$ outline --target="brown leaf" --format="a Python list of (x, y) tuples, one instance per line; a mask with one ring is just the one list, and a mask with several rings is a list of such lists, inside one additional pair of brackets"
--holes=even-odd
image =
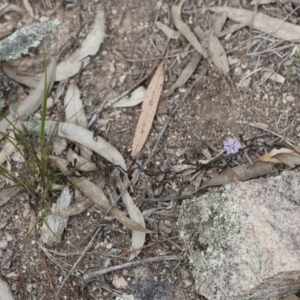
[(252, 165), (252, 166), (248, 167), (248, 165), (243, 165), (232, 168), (232, 172), (234, 172), (234, 176), (230, 175), (228, 177), (228, 169), (226, 172), (222, 172), (221, 174), (216, 175), (207, 181), (200, 189), (206, 188), (212, 186), (216, 186), (223, 185), (229, 183), (238, 179), (241, 181), (245, 181), (250, 179), (259, 177), (267, 174), (271, 174), (275, 172), (275, 169), (273, 164), (262, 162), (256, 162), (258, 163)]
[(225, 173), (228, 178), (230, 181), (231, 182), (237, 181), (241, 181), (241, 179), (237, 173), (233, 170), (234, 169), (228, 166), (225, 170)]
[(274, 157), (278, 154), (286, 153), (287, 154), (294, 155), (299, 157), (299, 153), (298, 155), (294, 150), (286, 148), (282, 148), (278, 149), (275, 148), (271, 150), (271, 151), (255, 160), (254, 162), (266, 162), (277, 163), (281, 163), (283, 162), (278, 159)]
[(156, 112), (157, 106), (161, 93), (163, 86), (164, 79), (163, 68), (164, 63), (162, 62), (158, 67), (147, 89), (146, 93), (145, 98), (142, 105), (142, 111), (140, 116), (138, 122), (133, 140), (131, 157), (134, 158), (136, 157), (144, 145), (146, 141), (150, 131), (154, 117)]
[(279, 160), (284, 164), (290, 167), (290, 168), (294, 168), (300, 165), (300, 156), (292, 154), (282, 153), (278, 153), (280, 154), (275, 155), (274, 159), (275, 158)]

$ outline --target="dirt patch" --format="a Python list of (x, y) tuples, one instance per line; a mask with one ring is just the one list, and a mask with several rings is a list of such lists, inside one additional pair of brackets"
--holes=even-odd
[[(169, 255), (182, 255), (185, 246), (178, 240), (167, 239), (177, 236), (176, 223), (180, 201), (145, 202), (141, 199), (183, 195), (193, 192), (200, 186), (201, 178), (197, 177), (192, 181), (190, 175), (160, 172), (175, 166), (184, 165), (197, 166), (199, 161), (215, 155), (221, 150), (223, 141), (230, 136), (242, 138), (256, 146), (261, 155), (265, 150), (286, 143), (277, 137), (245, 124), (253, 122), (267, 125), (269, 129), (292, 140), (298, 145), (300, 139), (299, 70), (292, 51), (296, 44), (279, 41), (245, 27), (232, 34), (221, 39), (230, 63), (230, 79), (225, 77), (209, 60), (202, 59), (188, 82), (160, 104), (151, 132), (140, 157), (140, 165), (148, 158), (152, 151), (164, 122), (174, 105), (178, 103), (198, 76), (202, 76), (173, 117), (154, 155), (130, 193), (144, 215), (147, 227), (156, 233), (147, 236), (146, 244), (165, 240), (141, 251), (139, 259)], [(59, 299), (115, 299), (124, 293), (145, 299), (204, 299), (194, 291), (189, 264), (186, 260), (158, 262), (145, 265), (141, 275), (138, 270), (130, 267), (109, 273), (89, 282), (83, 280), (84, 274), (128, 262), (117, 255), (130, 250), (132, 232), (107, 216), (99, 226), (98, 221), (104, 213), (93, 206), (83, 213), (70, 218), (61, 244), (45, 253), (39, 242), (39, 230), (35, 231), (27, 240), (31, 216), (28, 194), (21, 193), (1, 208), (0, 220), (8, 219), (0, 233), (0, 254), (3, 278), (9, 283), (16, 299), (56, 299), (53, 291), (58, 289), (90, 241), (97, 225), (101, 230), (60, 291)], [(98, 53), (76, 78), (89, 121), (104, 100), (121, 94), (140, 82), (146, 88), (151, 77), (150, 70), (159, 63), (167, 46), (164, 91), (171, 87), (195, 53), (184, 37), (168, 42), (166, 36), (154, 24), (158, 20), (171, 26), (170, 11), (171, 1), (113, 1), (103, 1), (106, 17), (107, 35)], [(31, 3), (38, 20), (43, 17), (60, 19), (64, 31), (53, 37), (53, 53), (59, 50), (60, 43), (67, 39), (71, 42), (64, 54), (66, 55), (78, 47), (89, 31), (94, 17), (96, 1), (53, 1), (43, 0), (39, 5)], [(125, 160), (129, 161), (133, 135), (141, 110), (140, 106), (103, 110), (95, 125), (100, 135), (119, 150)], [(201, 1), (187, 1), (182, 10), (182, 18), (192, 27), (197, 23), (206, 31), (211, 27), (211, 15)], [(1, 74), (1, 96), (5, 101), (4, 109), (23, 98), (29, 92), (28, 88), (13, 82)], [(116, 190), (111, 165), (98, 156), (99, 170), (91, 177), (95, 183), (104, 180), (106, 194)], [(23, 72), (40, 73), (43, 61), (40, 53), (31, 53), (29, 58), (25, 57), (20, 60), (24, 65), (17, 63)], [(259, 8), (269, 15), (284, 19), (293, 8), (290, 4), (282, 5), (273, 4)], [(20, 23), (20, 15), (13, 13), (1, 18), (6, 27), (6, 36)], [(58, 99), (49, 110), (49, 119), (63, 118), (64, 109), (62, 100)], [(287, 78), (283, 85), (263, 77), (266, 70), (276, 71)], [(115, 274), (127, 282), (124, 290), (113, 285)], [(290, 14), (286, 21), (298, 22), (297, 11)], [(21, 24), (28, 24), (34, 20), (25, 12)], [(222, 169), (223, 165), (218, 165), (206, 174), (211, 175)], [(245, 158), (238, 154), (232, 161), (238, 163)], [(50, 97), (54, 98), (59, 86), (57, 82)], [(118, 207), (126, 212), (125, 205), (118, 201)], [(258, 43), (248, 44), (251, 39), (259, 39)], [(13, 1), (25, 10), (21, 1)], [(83, 197), (76, 190), (75, 199)], [(229, 6), (235, 6), (235, 1), (229, 1)], [(228, 27), (233, 23), (229, 20), (224, 26)], [(242, 7), (253, 9), (248, 3)], [(140, 81), (148, 73), (148, 79)]]

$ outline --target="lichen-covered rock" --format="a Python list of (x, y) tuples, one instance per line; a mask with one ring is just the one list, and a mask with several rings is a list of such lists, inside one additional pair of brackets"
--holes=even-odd
[(35, 47), (39, 46), (40, 42), (49, 34), (53, 33), (56, 29), (60, 22), (57, 18), (53, 20), (40, 23), (35, 23), (21, 28), (17, 30), (12, 34), (0, 42), (0, 61), (4, 61), (15, 60), (21, 57), (22, 55), (27, 54), (29, 49)]
[(210, 300), (260, 300), (277, 300), (300, 290), (300, 173), (294, 172), (287, 172), (277, 177), (261, 180), (254, 180), (246, 182), (236, 182), (217, 189), (213, 189), (200, 197), (184, 201), (178, 222), (180, 237), (186, 244), (188, 256), (194, 269), (193, 274), (198, 292)]

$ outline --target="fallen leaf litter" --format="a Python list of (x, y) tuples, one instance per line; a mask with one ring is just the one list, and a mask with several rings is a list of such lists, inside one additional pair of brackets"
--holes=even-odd
[[(75, 144), (79, 152), (93, 169), (96, 165), (91, 162), (91, 154), (95, 152), (110, 162), (121, 174), (116, 183), (130, 217), (127, 217), (108, 200), (104, 192), (83, 176), (81, 183), (67, 167), (68, 163), (57, 156), (51, 158), (65, 173), (69, 173), (68, 178), (88, 197), (80, 205), (76, 203), (67, 210), (52, 214), (73, 215), (83, 212), (94, 203), (105, 212), (112, 215), (127, 227), (133, 230), (131, 244), (133, 249), (142, 249), (145, 242), (145, 233), (152, 233), (148, 229), (139, 207), (134, 204), (132, 197), (135, 187), (128, 179), (135, 167), (142, 176), (156, 177), (164, 173), (164, 177), (174, 175), (190, 176), (189, 168), (194, 173), (201, 171), (207, 172), (208, 176), (192, 193), (184, 194), (175, 189), (177, 195), (164, 197), (154, 197), (160, 202), (187, 198), (201, 189), (237, 180), (246, 180), (277, 172), (273, 163), (287, 166), (293, 168), (299, 165), (299, 144), (292, 138), (288, 138), (283, 134), (275, 132), (268, 127), (260, 129), (280, 138), (274, 144), (266, 145), (255, 141), (256, 137), (240, 142), (236, 139), (228, 140), (224, 147), (227, 153), (216, 154), (188, 165), (187, 168), (176, 171), (176, 166), (152, 172), (148, 171), (152, 156), (156, 157), (156, 150), (172, 120), (186, 100), (193, 88), (197, 87), (200, 77), (193, 79), (193, 74), (201, 62), (209, 57), (217, 69), (221, 70), (223, 75), (228, 76), (230, 70), (226, 53), (219, 39), (224, 33), (221, 25), (217, 24), (212, 31), (198, 27), (193, 31), (182, 16), (182, 7), (186, 1), (181, 0), (178, 5), (173, 5), (171, 10), (175, 26), (178, 31), (165, 27), (163, 22), (155, 22), (158, 28), (175, 41), (180, 39), (179, 34), (183, 35), (198, 52), (193, 54), (186, 67), (173, 84), (168, 86), (167, 91), (162, 89), (164, 72), (170, 66), (158, 60), (150, 71), (136, 84), (120, 95), (104, 99), (93, 117), (86, 117), (84, 106), (78, 85), (72, 81), (68, 86), (65, 98), (65, 122), (47, 122), (47, 128), (50, 132), (55, 129), (59, 136)], [(117, 101), (136, 89), (141, 87), (141, 83), (150, 77), (155, 80), (157, 76), (160, 82), (155, 85), (155, 96), (147, 96), (154, 87), (149, 83), (144, 98), (149, 97), (148, 107), (145, 99), (140, 117), (142, 126), (138, 124), (130, 155), (135, 158), (144, 151), (149, 154), (147, 142), (150, 138), (149, 134), (155, 125), (155, 112), (160, 98), (167, 98), (174, 95), (177, 89), (184, 88), (191, 78), (194, 82), (189, 90), (184, 91), (186, 95), (177, 100), (169, 114), (161, 132), (158, 136), (154, 148), (147, 159), (138, 164), (132, 164), (132, 168), (124, 161), (124, 152), (120, 153), (114, 145), (99, 136), (95, 139), (89, 128), (95, 123), (102, 112), (113, 107), (120, 107), (125, 100)], [(97, 6), (94, 22), (82, 45), (69, 56), (57, 64), (55, 58), (48, 66), (48, 81), (51, 90), (54, 81), (66, 80), (79, 72), (91, 62), (91, 57), (96, 54), (104, 40), (106, 27), (104, 11), (101, 6)], [(226, 7), (208, 7), (215, 13), (226, 12), (228, 18), (236, 22), (242, 22), (254, 29), (280, 39), (294, 42), (299, 37), (293, 33), (299, 31), (298, 26), (279, 19), (268, 17), (259, 11), (253, 19), (253, 11)], [(41, 105), (44, 79), (29, 81), (16, 73), (5, 63), (6, 73), (22, 83), (35, 88), (19, 106), (17, 114), (13, 113), (7, 116), (10, 122), (15, 121), (16, 117), (32, 115)], [(20, 57), (32, 46), (37, 46), (45, 35), (54, 31), (41, 26), (40, 35), (36, 36), (36, 42), (26, 43), (16, 56), (7, 55), (0, 57), (1, 60), (8, 60)], [(30, 27), (23, 27), (5, 41), (1, 41), (0, 48), (9, 50), (12, 44), (6, 41), (15, 40), (15, 35), (23, 36)], [(264, 79), (273, 80), (284, 84), (283, 76), (272, 70), (264, 72)], [(118, 266), (83, 275), (83, 279), (87, 279), (116, 270)], [(12, 152), (11, 143), (7, 143), (0, 154), (3, 163)], [(57, 292), (62, 291), (65, 283), (89, 247), (86, 247), (80, 258), (63, 280)], [(146, 258), (144, 262), (172, 259), (182, 260), (181, 256), (163, 256), (159, 258)], [(80, 162), (81, 155), (74, 156), (69, 152), (69, 163)], [(3, 118), (0, 123), (1, 132), (5, 132), (10, 124)], [(133, 99), (131, 104), (126, 103), (125, 107), (139, 104), (142, 98)], [(119, 266), (120, 269), (141, 263), (138, 261)], [(243, 155), (245, 151), (253, 164), (245, 163)], [(140, 250), (128, 253), (132, 259), (139, 254)], [(233, 28), (232, 32), (239, 30), (244, 26), (239, 24)], [(283, 143), (285, 147), (276, 150), (276, 145)], [(58, 25), (57, 21), (49, 21), (48, 24)], [(209, 148), (209, 153), (214, 153), (213, 148)], [(217, 54), (213, 51), (216, 47), (219, 49)], [(204, 85), (209, 90), (209, 86), (206, 81)], [(99, 203), (99, 198), (104, 199), (103, 203)], [(52, 291), (57, 293), (53, 284)], [(153, 75), (154, 68), (158, 75)], [(168, 59), (168, 51), (164, 60)], [(171, 45), (168, 40), (165, 45)], [(133, 220), (138, 215), (137, 222)], [(267, 27), (265, 21), (271, 25)], [(26, 9), (30, 11), (28, 4)], [(130, 193), (126, 192), (129, 187)], [(233, 165), (238, 162), (238, 166)]]

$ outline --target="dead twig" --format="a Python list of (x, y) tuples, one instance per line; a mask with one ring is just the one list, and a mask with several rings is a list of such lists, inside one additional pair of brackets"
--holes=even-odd
[(265, 128), (259, 125), (254, 123), (250, 123), (243, 121), (237, 121), (237, 123), (241, 124), (245, 124), (252, 127), (257, 128), (272, 134), (282, 139), (283, 140), (298, 153), (299, 153), (299, 148), (295, 147), (292, 140), (289, 139), (284, 136), (273, 131)]
[(136, 252), (137, 251), (151, 247), (163, 242), (171, 240), (176, 239), (179, 237), (177, 236), (174, 237), (166, 238), (162, 240), (157, 241), (138, 248), (137, 249), (133, 249), (129, 251), (119, 254), (119, 257), (125, 257), (132, 253)]
[(58, 295), (69, 277), (73, 272), (76, 267), (81, 260), (85, 254), (90, 248), (99, 231), (100, 231), (100, 228), (98, 228), (94, 235), (87, 246), (86, 246), (84, 250), (69, 272), (62, 282), (60, 287), (57, 292)]
[(144, 259), (144, 260), (135, 261), (126, 263), (121, 265), (115, 266), (105, 269), (90, 273), (83, 276), (83, 279), (86, 281), (98, 276), (107, 274), (111, 272), (127, 268), (140, 266), (146, 263), (150, 263), (162, 261), (173, 260), (184, 260), (184, 257), (179, 255), (174, 255), (172, 256), (162, 256)]
[(50, 286), (54, 294), (56, 299), (59, 300), (60, 300), (60, 299), (56, 290), (53, 280), (49, 271), (49, 270), (45, 256), (44, 254), (42, 258), (44, 266), (46, 271), (46, 275), (48, 279)]
[(176, 196), (170, 196), (159, 198), (141, 198), (137, 200), (140, 202), (147, 202), (151, 203), (158, 202), (162, 202), (179, 200), (183, 200), (191, 198), (197, 196), (197, 194), (193, 193), (191, 194)]

